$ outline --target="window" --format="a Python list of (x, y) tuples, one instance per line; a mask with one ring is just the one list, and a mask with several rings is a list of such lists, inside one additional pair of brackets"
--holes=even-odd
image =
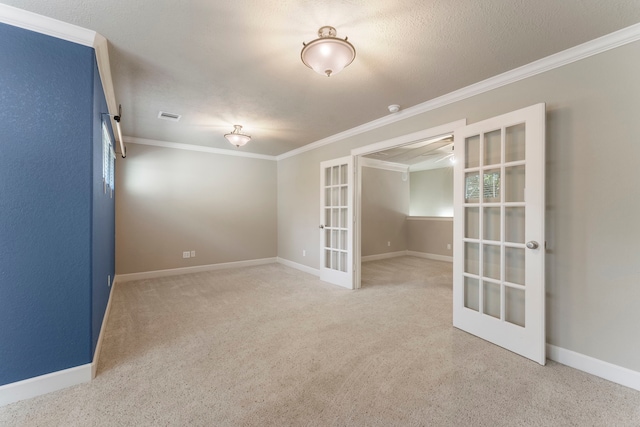
[[(483, 181), (482, 185), (483, 197), (485, 200), (496, 199), (500, 199), (500, 172), (496, 171), (488, 171), (483, 174)], [(481, 189), (480, 174), (470, 174), (466, 177), (465, 184), (465, 200), (475, 200), (479, 199)]]
[(102, 148), (103, 172), (102, 170), (104, 192), (106, 193), (109, 187), (111, 196), (113, 198), (114, 184), (115, 154), (111, 137), (106, 122), (102, 121)]

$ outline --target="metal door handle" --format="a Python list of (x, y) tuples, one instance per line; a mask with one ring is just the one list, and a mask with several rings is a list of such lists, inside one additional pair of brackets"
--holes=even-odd
[(324, 225), (320, 225), (319, 227), (320, 229), (324, 229)]
[(539, 246), (538, 242), (534, 241), (530, 241), (526, 243), (526, 247), (530, 249), (537, 249)]

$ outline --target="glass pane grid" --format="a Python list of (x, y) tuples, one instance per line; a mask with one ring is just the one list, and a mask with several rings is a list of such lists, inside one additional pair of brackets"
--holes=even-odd
[(525, 154), (524, 124), (517, 124), (467, 138), (465, 147), (467, 152), (472, 145), (473, 152), (464, 159), (465, 185), (464, 221), (465, 229), (463, 240), (465, 245), (464, 258), (464, 306), (481, 313), (511, 324), (524, 327), (524, 259), (524, 198)]
[(502, 129), (498, 129), (490, 132), (484, 133), (483, 138), (483, 165), (496, 165), (503, 162), (503, 158)]
[(350, 167), (346, 164), (327, 167), (324, 170), (323, 182), (324, 224), (324, 268), (342, 272), (348, 272), (348, 233), (349, 227), (348, 216), (349, 176), (348, 172)]
[(505, 128), (505, 161), (510, 162), (525, 159), (526, 141), (525, 123), (521, 123), (512, 125)]
[(480, 138), (480, 171), (478, 176), (483, 178), (478, 181), (479, 226), (480, 232), (479, 238), (481, 248), (479, 252), (479, 274), (481, 278), (479, 282), (479, 312), (496, 319), (503, 320), (503, 288), (502, 284), (503, 272), (502, 251), (501, 246), (503, 233), (502, 218), (503, 212), (502, 208), (503, 194), (501, 187), (501, 178), (504, 174), (503, 167), (499, 164), (503, 162), (504, 145), (502, 135), (502, 129), (482, 134)]
[(470, 137), (465, 138), (465, 157), (464, 162), (465, 168), (474, 168), (479, 166), (481, 149), (480, 144), (481, 135), (475, 135)]
[(504, 292), (504, 321), (520, 327), (525, 327), (525, 314), (526, 308), (525, 299), (526, 291), (524, 290), (511, 287), (505, 287)]

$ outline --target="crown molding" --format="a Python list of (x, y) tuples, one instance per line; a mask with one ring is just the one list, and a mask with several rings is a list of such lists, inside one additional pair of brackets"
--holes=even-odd
[(90, 47), (94, 47), (97, 32), (93, 31), (71, 24), (11, 6), (0, 4), (0, 22), (72, 42)]
[(187, 144), (163, 141), (124, 136), (123, 137), (124, 141), (128, 143), (168, 148), (191, 151), (210, 153), (215, 154), (232, 156), (274, 161), (278, 160), (275, 156), (259, 154), (248, 152), (233, 151), (228, 149), (221, 149), (196, 145)]
[(301, 154), (344, 139), (376, 129), (475, 96), (572, 63), (609, 50), (640, 40), (640, 23), (639, 23), (549, 56), (487, 79), (425, 102), (364, 124), (279, 155), (276, 159), (281, 160)]

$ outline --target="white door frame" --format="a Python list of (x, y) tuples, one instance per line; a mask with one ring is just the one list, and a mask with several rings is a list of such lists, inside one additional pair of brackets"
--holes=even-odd
[(354, 276), (353, 280), (354, 288), (358, 290), (361, 286), (361, 214), (362, 206), (361, 201), (362, 189), (360, 157), (377, 152), (407, 145), (448, 134), (452, 134), (456, 129), (466, 126), (467, 122), (466, 119), (459, 120), (427, 129), (371, 144), (350, 150), (353, 157), (354, 180), (353, 205), (355, 210), (354, 217), (352, 246), (353, 258), (353, 272)]

